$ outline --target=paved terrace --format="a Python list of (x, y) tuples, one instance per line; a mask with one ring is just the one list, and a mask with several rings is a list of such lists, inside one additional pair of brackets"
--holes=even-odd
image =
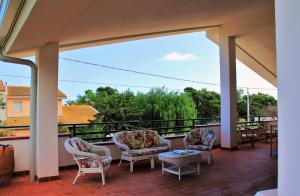
[(111, 176), (107, 178), (107, 185), (102, 187), (100, 174), (92, 174), (81, 177), (76, 185), (72, 184), (78, 168), (60, 170), (60, 180), (40, 183), (29, 183), (29, 176), (19, 176), (12, 178), (10, 185), (0, 189), (0, 195), (5, 195), (12, 196), (16, 195), (20, 196), (27, 195), (96, 195), (141, 195), (207, 195), (211, 196), (216, 195), (252, 195), (259, 190), (274, 188), (277, 186), (277, 159), (269, 156), (269, 145), (261, 143), (256, 145), (254, 149), (245, 144), (238, 151), (228, 151), (217, 149), (213, 150), (215, 162), (209, 167), (205, 161), (201, 164), (201, 176), (189, 175), (183, 176), (182, 180), (178, 182), (178, 177), (174, 175), (166, 173), (162, 176), (160, 163), (157, 161), (155, 170), (150, 170), (150, 162), (137, 162), (133, 173), (129, 173), (129, 166), (126, 162), (119, 168), (117, 163), (114, 163), (111, 168)]

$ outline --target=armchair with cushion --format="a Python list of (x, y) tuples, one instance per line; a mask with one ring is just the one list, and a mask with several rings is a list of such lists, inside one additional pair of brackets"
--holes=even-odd
[(216, 139), (215, 133), (211, 130), (207, 129), (195, 128), (197, 129), (194, 129), (187, 134), (186, 135), (183, 140), (185, 148), (189, 150), (198, 150), (204, 152), (208, 154), (208, 164), (210, 164), (212, 159), (213, 159), (211, 149), (212, 151), (212, 148)]
[(79, 168), (79, 170), (75, 179), (72, 184), (75, 184), (78, 178), (86, 173), (101, 173), (102, 175), (102, 184), (105, 185), (105, 173), (110, 167), (112, 159), (110, 151), (107, 147), (94, 145), (75, 137), (74, 138), (70, 138), (65, 141), (64, 144), (66, 151), (73, 155), (73, 157), (77, 164)]
[(154, 161), (157, 157), (158, 153), (169, 151), (171, 149), (171, 145), (170, 141), (163, 138), (154, 131), (150, 130), (140, 130), (136, 131), (125, 131), (119, 132), (114, 134), (113, 141), (116, 145), (121, 151), (121, 157), (119, 165), (120, 166), (123, 160), (130, 161), (130, 172), (133, 172), (133, 166), (134, 162), (141, 160), (150, 160), (152, 170), (154, 167)]

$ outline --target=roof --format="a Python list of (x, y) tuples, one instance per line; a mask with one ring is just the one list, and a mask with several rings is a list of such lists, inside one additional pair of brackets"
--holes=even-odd
[[(79, 124), (88, 123), (93, 120), (95, 120), (95, 114), (99, 113), (92, 107), (88, 105), (72, 105), (68, 106), (62, 106), (62, 116), (58, 116), (58, 120), (59, 124)], [(7, 126), (29, 126), (30, 122), (30, 118), (28, 117), (8, 117), (6, 121), (5, 119), (4, 125)]]
[(62, 115), (59, 119), (59, 123), (64, 124), (73, 124), (88, 123), (93, 120), (95, 120), (95, 115), (99, 112), (91, 106), (87, 105), (70, 105), (68, 106), (63, 106), (62, 109)]
[[(22, 86), (8, 86), (7, 89), (8, 90), (7, 94), (8, 98), (10, 96), (24, 96), (29, 97), (30, 95), (30, 87)], [(67, 98), (67, 97), (63, 92), (58, 89), (58, 97), (61, 98)]]
[(0, 80), (0, 92), (5, 91), (5, 86), (2, 80)]

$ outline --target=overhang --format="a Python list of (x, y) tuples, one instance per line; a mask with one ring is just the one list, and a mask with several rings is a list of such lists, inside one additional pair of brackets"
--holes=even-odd
[[(35, 49), (52, 42), (58, 42), (61, 51), (93, 46), (120, 42), (155, 37), (191, 32), (206, 31), (212, 31), (218, 29), (225, 24), (230, 24), (246, 15), (259, 15), (264, 23), (260, 23), (264, 26), (254, 24), (252, 29), (247, 28), (247, 21), (240, 28), (245, 29), (242, 34), (237, 34), (239, 37), (238, 44), (242, 45), (243, 49), (251, 55), (253, 55), (252, 50), (260, 54), (259, 61), (261, 62), (276, 75), (275, 51), (274, 26), (274, 17), (270, 19), (270, 13), (274, 13), (274, 0), (268, 0), (191, 0), (187, 1), (179, 0), (76, 0), (40, 0), (20, 1), (12, 0), (11, 5), (18, 5), (22, 8), (16, 11), (16, 20), (11, 22), (10, 30), (2, 41), (4, 53), (17, 56), (22, 57), (34, 54)], [(257, 72), (273, 84), (277, 83), (262, 73)], [(250, 61), (243, 61), (249, 66)], [(8, 25), (7, 23), (1, 29), (1, 31)], [(269, 60), (265, 60), (266, 56)]]

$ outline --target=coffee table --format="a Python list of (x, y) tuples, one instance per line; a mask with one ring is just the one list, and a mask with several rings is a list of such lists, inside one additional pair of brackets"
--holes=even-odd
[[(200, 164), (202, 156), (202, 152), (201, 151), (193, 150), (184, 150), (188, 153), (184, 154), (179, 154), (172, 151), (160, 153), (158, 154), (158, 158), (162, 163), (162, 173), (163, 175), (165, 171), (166, 172), (178, 175), (180, 181), (181, 179), (181, 175), (183, 175), (193, 173), (198, 173), (199, 176), (200, 174)], [(170, 167), (165, 167), (165, 163), (167, 163), (171, 165)]]

